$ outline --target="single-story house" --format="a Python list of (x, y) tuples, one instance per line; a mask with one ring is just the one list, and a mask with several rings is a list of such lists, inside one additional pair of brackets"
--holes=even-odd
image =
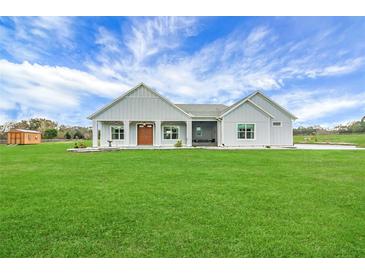
[(293, 146), (292, 122), (297, 118), (295, 116), (258, 90), (230, 106), (219, 104), (175, 104), (145, 84), (141, 83), (88, 117), (93, 121), (93, 147), (122, 146), (173, 146), (180, 139), (183, 146)]

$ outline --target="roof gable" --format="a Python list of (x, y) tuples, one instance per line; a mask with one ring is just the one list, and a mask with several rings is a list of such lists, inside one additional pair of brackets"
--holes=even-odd
[(96, 117), (109, 109), (125, 98), (129, 96), (133, 97), (134, 95), (133, 94), (137, 92), (139, 92), (140, 88), (143, 87), (148, 90), (151, 94), (159, 98), (170, 105), (177, 109), (177, 110), (190, 117), (190, 114), (189, 114), (182, 109), (177, 106), (170, 101), (169, 100), (158, 93), (153, 89), (149, 87), (143, 83), (140, 83), (140, 84), (118, 97), (110, 103), (97, 111), (86, 118), (90, 119), (94, 119)]
[(274, 118), (274, 116), (257, 104), (252, 100), (253, 97), (259, 94), (260, 95), (267, 101), (275, 106), (285, 113), (293, 119), (297, 119), (298, 118), (285, 109), (268, 97), (261, 92), (260, 91), (256, 91), (240, 100), (235, 103), (226, 109), (220, 116), (221, 117), (225, 116), (226, 115), (241, 105), (247, 102), (248, 101), (253, 104), (260, 109), (266, 113), (271, 117)]
[(262, 112), (268, 116), (272, 118), (274, 118), (274, 116), (255, 103), (248, 98), (250, 97), (246, 97), (244, 98), (231, 106), (232, 107), (227, 108), (220, 116), (221, 118), (225, 116), (242, 105), (246, 103), (249, 103)]
[(259, 91), (257, 91), (255, 92), (248, 97), (251, 99), (257, 95), (261, 96), (262, 98), (273, 105), (278, 109), (283, 112), (294, 120), (298, 118), (283, 107), (281, 106), (277, 103), (268, 97), (263, 93)]

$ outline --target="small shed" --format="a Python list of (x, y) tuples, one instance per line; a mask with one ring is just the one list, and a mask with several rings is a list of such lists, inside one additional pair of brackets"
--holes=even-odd
[(7, 142), (8, 146), (10, 144), (37, 144), (41, 143), (41, 132), (32, 130), (18, 129), (13, 129), (8, 131)]

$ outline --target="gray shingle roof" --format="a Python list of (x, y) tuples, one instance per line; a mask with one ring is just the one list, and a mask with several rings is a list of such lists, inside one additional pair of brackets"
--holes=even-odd
[(180, 108), (186, 112), (191, 114), (195, 116), (213, 116), (213, 117), (217, 116), (227, 108), (227, 106), (222, 104), (176, 104), (176, 106)]

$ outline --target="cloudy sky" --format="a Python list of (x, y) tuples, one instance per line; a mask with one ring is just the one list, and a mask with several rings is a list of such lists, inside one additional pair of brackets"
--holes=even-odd
[(354, 17), (161, 17), (0, 17), (0, 122), (38, 117), (45, 117), (70, 125), (90, 125), (86, 117), (100, 107), (139, 83), (144, 82), (176, 103), (219, 103), (230, 104), (255, 90), (261, 90), (299, 117), (295, 126), (320, 124), (327, 127), (353, 120), (358, 120), (365, 115), (365, 18)]

